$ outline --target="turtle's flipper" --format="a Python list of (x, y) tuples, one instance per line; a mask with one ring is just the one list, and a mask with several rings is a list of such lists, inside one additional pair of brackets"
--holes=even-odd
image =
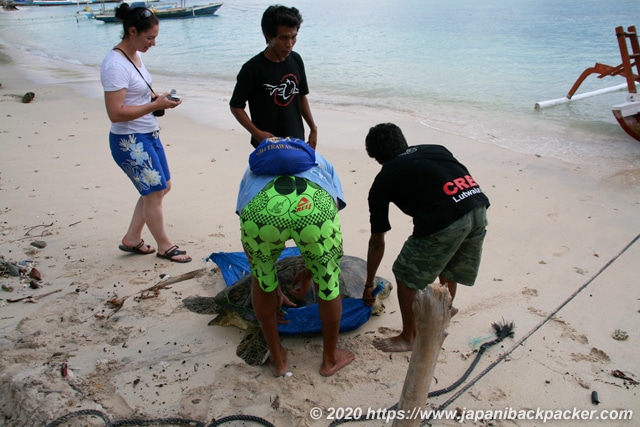
[(228, 326), (235, 326), (242, 330), (247, 330), (255, 325), (247, 321), (240, 316), (234, 312), (221, 312), (218, 316), (210, 321), (207, 325)]
[(267, 345), (262, 333), (259, 327), (255, 327), (248, 330), (245, 337), (238, 346), (236, 350), (236, 355), (245, 361), (248, 365), (255, 366), (261, 365), (265, 363), (268, 357), (269, 353)]

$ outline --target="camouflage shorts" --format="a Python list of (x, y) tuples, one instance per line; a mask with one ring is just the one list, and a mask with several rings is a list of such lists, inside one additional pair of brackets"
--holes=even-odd
[(483, 241), (486, 233), (487, 220), (485, 207), (475, 209), (445, 228), (425, 237), (418, 238), (410, 237), (405, 243), (393, 266), (393, 272), (397, 280), (404, 283), (412, 289), (420, 290), (432, 283), (440, 276), (471, 287), (476, 279), (481, 258)]
[(293, 176), (279, 176), (264, 187), (242, 211), (240, 216), (242, 245), (250, 260), (252, 272), (265, 292), (271, 292), (278, 287), (276, 261), (285, 246), (286, 241), (293, 239), (300, 250), (307, 267), (311, 272), (314, 283), (319, 287), (319, 295), (321, 299), (332, 300), (339, 296), (340, 263), (343, 253), (342, 236), (337, 206), (331, 195), (318, 185), (305, 179)]

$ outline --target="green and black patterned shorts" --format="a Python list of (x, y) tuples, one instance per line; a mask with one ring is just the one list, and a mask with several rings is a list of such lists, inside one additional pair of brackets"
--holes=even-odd
[(311, 271), (314, 283), (319, 286), (319, 296), (325, 300), (332, 300), (339, 296), (339, 288), (340, 262), (343, 255), (342, 236), (337, 206), (331, 195), (318, 185), (308, 180), (293, 176), (279, 176), (269, 183), (249, 202), (240, 215), (242, 245), (250, 260), (252, 272), (265, 292), (272, 292), (277, 288), (278, 282), (275, 264), (287, 241), (293, 239), (305, 260), (307, 268)]

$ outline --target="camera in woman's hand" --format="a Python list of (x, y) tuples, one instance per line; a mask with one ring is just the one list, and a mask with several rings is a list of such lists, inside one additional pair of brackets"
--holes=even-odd
[(181, 100), (180, 96), (176, 94), (176, 90), (174, 89), (172, 89), (170, 93), (167, 97), (169, 100), (176, 101), (176, 102)]
[[(158, 110), (154, 110), (152, 114), (157, 117), (160, 117), (164, 115), (165, 114), (165, 110), (164, 109), (160, 109)], [(156, 96), (151, 98), (151, 102), (155, 101), (158, 97)]]

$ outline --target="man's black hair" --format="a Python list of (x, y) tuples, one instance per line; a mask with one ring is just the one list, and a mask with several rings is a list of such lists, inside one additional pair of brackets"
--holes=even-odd
[(396, 125), (392, 123), (382, 123), (370, 128), (365, 141), (367, 154), (382, 164), (396, 157), (405, 151), (408, 146), (407, 142), (400, 128)]
[(283, 26), (299, 29), (303, 21), (303, 20), (297, 8), (293, 7), (288, 7), (280, 5), (272, 5), (267, 8), (263, 14), (261, 25), (263, 33), (268, 44), (267, 37), (273, 38), (277, 35), (278, 27)]

